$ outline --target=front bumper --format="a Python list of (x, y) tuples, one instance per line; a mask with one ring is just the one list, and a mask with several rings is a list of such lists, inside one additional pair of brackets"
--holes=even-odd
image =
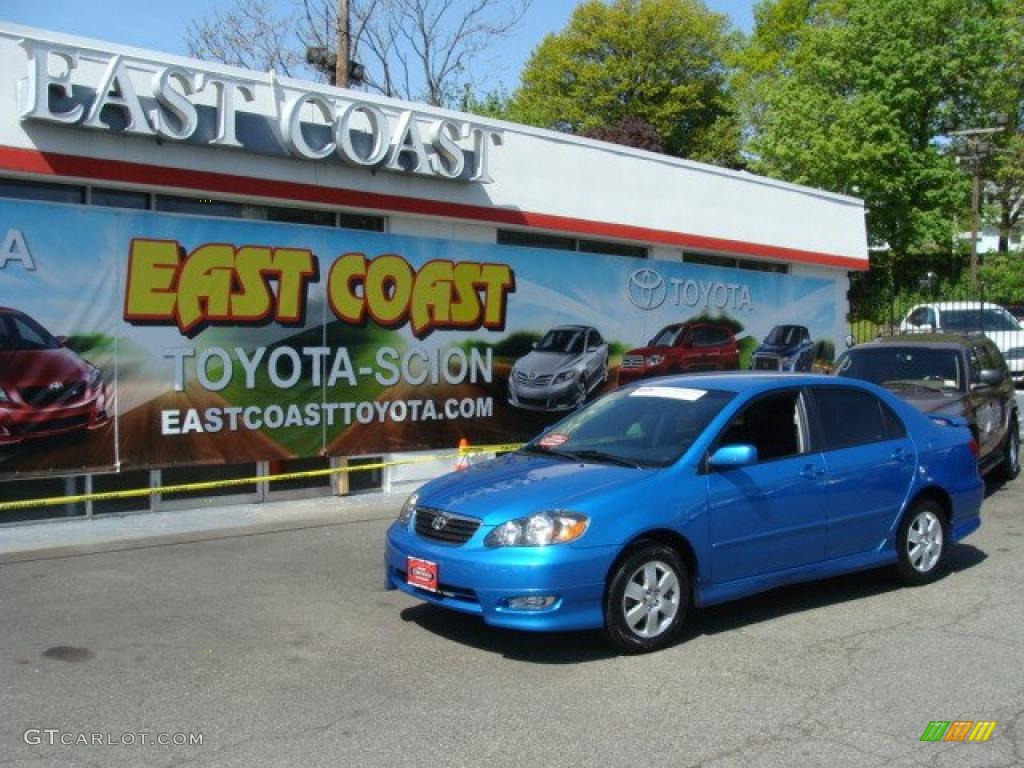
[(577, 382), (575, 378), (562, 382), (536, 386), (516, 382), (512, 377), (508, 383), (508, 402), (515, 407), (529, 410), (546, 411), (566, 411), (574, 409), (577, 404), (578, 391)]
[(72, 404), (35, 407), (11, 404), (0, 404), (0, 445), (13, 445), (28, 440), (47, 438), (83, 430), (94, 430), (105, 426), (109, 421), (105, 389), (99, 389), (83, 401)]
[[(579, 548), (568, 545), (540, 547), (488, 548), (481, 543), (491, 528), (481, 527), (469, 542), (459, 546), (435, 542), (416, 535), (409, 527), (396, 522), (389, 528), (386, 539), (386, 588), (399, 590), (424, 601), (462, 612), (481, 616), (488, 625), (530, 631), (553, 631), (595, 629), (603, 626), (603, 601), (606, 575), (617, 553), (615, 547)], [(438, 568), (438, 593), (408, 585), (406, 581), (407, 560), (410, 556), (434, 562)], [(511, 597), (556, 597), (551, 607), (537, 610), (513, 609), (507, 604)]]

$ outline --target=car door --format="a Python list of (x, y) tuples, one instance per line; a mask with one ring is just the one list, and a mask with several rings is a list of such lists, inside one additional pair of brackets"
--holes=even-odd
[(716, 341), (715, 329), (710, 326), (697, 326), (693, 332), (692, 341), (695, 357), (690, 369), (697, 370), (713, 370), (721, 367), (721, 347)]
[(591, 329), (587, 332), (586, 349), (586, 363), (587, 379), (591, 386), (596, 386), (597, 382), (603, 381), (603, 369), (605, 365), (602, 352), (602, 346), (603, 342), (599, 333), (595, 329)]
[(759, 459), (755, 465), (707, 472), (708, 508), (712, 580), (718, 584), (818, 562), (824, 557), (827, 514), (825, 508), (824, 461), (810, 443), (806, 408), (801, 390), (797, 387), (761, 396), (746, 405), (716, 439), (715, 448), (728, 444), (749, 444), (757, 447)]
[(829, 560), (876, 550), (888, 536), (910, 488), (916, 467), (916, 449), (899, 417), (874, 394), (857, 388), (838, 386), (818, 386), (811, 389), (814, 414), (827, 472), (826, 500), (828, 519), (826, 554)]
[(980, 379), (981, 370), (992, 369), (1001, 370), (1000, 364), (986, 347), (984, 342), (972, 344), (969, 349), (970, 383), (969, 400), (976, 424), (980, 455), (985, 458), (993, 451), (999, 448), (1003, 440), (1004, 426), (1008, 418), (1000, 387), (983, 383)]

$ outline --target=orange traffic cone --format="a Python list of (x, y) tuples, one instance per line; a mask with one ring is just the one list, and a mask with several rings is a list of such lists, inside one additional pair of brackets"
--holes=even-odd
[(468, 450), (468, 440), (465, 438), (460, 438), (458, 446), (458, 457), (454, 467), (454, 471), (458, 472), (469, 468), (470, 464), (470, 456)]

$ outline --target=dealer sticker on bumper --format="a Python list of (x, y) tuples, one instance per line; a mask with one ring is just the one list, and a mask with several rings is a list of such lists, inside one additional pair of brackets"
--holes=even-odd
[(407, 559), (407, 583), (412, 586), (434, 592), (438, 591), (438, 567), (436, 563), (418, 558), (410, 556)]

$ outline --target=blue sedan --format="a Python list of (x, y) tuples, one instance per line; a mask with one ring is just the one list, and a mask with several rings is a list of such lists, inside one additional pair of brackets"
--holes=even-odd
[(614, 391), (555, 425), (517, 452), (429, 482), (410, 497), (386, 535), (386, 584), (440, 606), (477, 615), (493, 626), (539, 631), (602, 629), (612, 647), (632, 654), (660, 649), (677, 639), (689, 607), (715, 604), (785, 584), (889, 565), (906, 584), (926, 584), (941, 574), (949, 548), (979, 527), (983, 487), (976, 461), (977, 447), (961, 419), (932, 420), (881, 388), (865, 382), (812, 375), (745, 374), (663, 378)]

